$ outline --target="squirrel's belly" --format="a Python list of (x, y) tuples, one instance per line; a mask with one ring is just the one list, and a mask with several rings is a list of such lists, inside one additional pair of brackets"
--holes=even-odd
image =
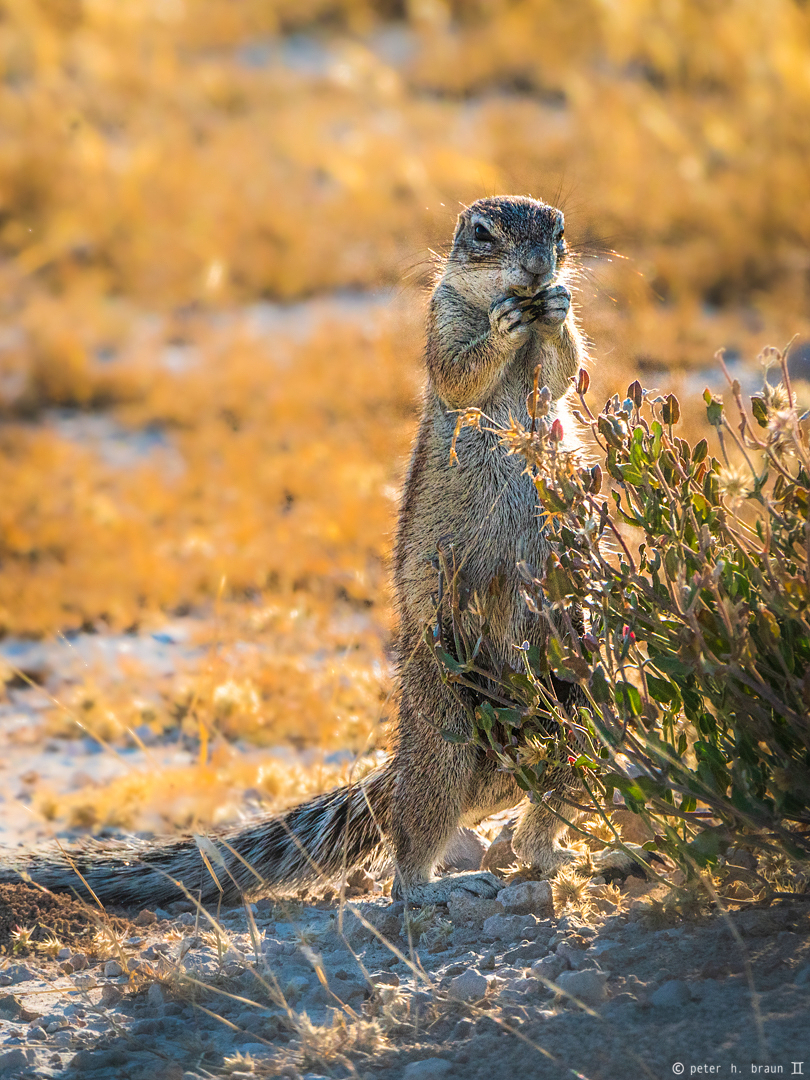
[(435, 622), (435, 598), (438, 587), (438, 576), (433, 559), (439, 546), (449, 553), (450, 546), (464, 594), (490, 598), (492, 613), (490, 624), (503, 659), (515, 661), (513, 643), (543, 638), (539, 619), (529, 611), (521, 595), (521, 578), (516, 565), (522, 561), (541, 571), (549, 548), (544, 538), (534, 486), (516, 458), (508, 458), (499, 448), (494, 451), (476, 432), (477, 442), (464, 447), (457, 466), (448, 466), (449, 448), (440, 450), (430, 474), (444, 478), (440, 488), (432, 484), (421, 489), (412, 507), (411, 526), (402, 548), (404, 557), (397, 581), (401, 613), (409, 615), (407, 622), (416, 629)]

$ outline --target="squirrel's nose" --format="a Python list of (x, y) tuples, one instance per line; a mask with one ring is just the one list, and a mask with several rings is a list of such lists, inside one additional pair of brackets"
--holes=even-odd
[(536, 277), (543, 277), (549, 273), (551, 269), (550, 259), (545, 251), (541, 249), (531, 249), (525, 253), (521, 261), (522, 268), (530, 274)]

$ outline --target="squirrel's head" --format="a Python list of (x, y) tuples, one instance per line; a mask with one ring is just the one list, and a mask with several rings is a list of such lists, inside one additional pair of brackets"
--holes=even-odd
[(527, 197), (499, 196), (477, 200), (459, 215), (452, 248), (445, 264), (443, 278), (450, 281), (455, 289), (484, 307), (506, 294), (523, 292), (533, 293), (554, 281), (565, 259), (564, 217), (561, 211), (545, 203)]

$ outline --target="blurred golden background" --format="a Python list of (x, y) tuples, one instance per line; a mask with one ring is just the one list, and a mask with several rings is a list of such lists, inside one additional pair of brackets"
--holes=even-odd
[[(23, 834), (29, 808), (58, 828), (164, 828), (221, 820), (328, 785), (348, 770), (352, 756), (378, 744), (392, 689), (388, 649), (393, 629), (387, 569), (398, 494), (419, 409), (422, 312), (435, 258), (450, 241), (459, 205), (489, 193), (530, 194), (562, 206), (581, 271), (575, 299), (592, 348), (596, 400), (639, 379), (697, 399), (721, 347), (742, 374), (764, 344), (810, 338), (810, 8), (797, 0), (571, 0), (33, 0), (0, 0), (0, 648), (0, 741), (6, 770), (8, 840)], [(90, 752), (102, 738), (108, 767)]]

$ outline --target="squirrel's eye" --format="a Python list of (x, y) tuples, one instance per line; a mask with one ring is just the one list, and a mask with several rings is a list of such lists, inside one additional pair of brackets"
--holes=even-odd
[(474, 238), (478, 241), (491, 241), (493, 238), (490, 232), (486, 228), (486, 227), (479, 223), (475, 225), (474, 232)]

